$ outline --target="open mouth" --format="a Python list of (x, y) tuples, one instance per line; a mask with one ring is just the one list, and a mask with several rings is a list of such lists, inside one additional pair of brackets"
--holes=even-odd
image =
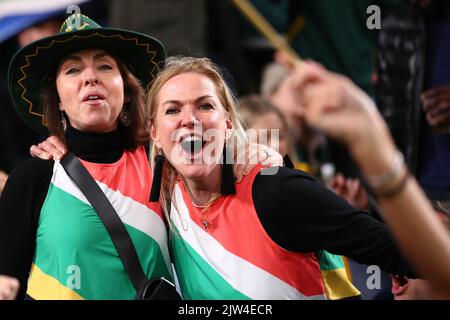
[(183, 153), (184, 158), (191, 160), (196, 159), (200, 157), (202, 153), (202, 151), (206, 144), (206, 141), (203, 141), (201, 137), (194, 135), (188, 135), (182, 137), (180, 143)]
[(391, 291), (393, 295), (398, 296), (396, 295), (401, 295), (407, 288), (409, 283), (409, 279), (408, 278), (403, 276), (391, 275), (392, 281), (392, 287)]
[(105, 98), (105, 96), (101, 94), (97, 93), (92, 93), (94, 94), (88, 94), (84, 96), (83, 101), (84, 102), (86, 102), (90, 104), (97, 104), (104, 100)]

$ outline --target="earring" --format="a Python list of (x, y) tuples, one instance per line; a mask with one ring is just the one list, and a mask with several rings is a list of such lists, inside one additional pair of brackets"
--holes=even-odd
[(119, 120), (124, 127), (126, 127), (130, 126), (131, 122), (131, 117), (128, 111), (124, 109), (123, 108), (119, 115)]
[(222, 170), (221, 191), (222, 195), (232, 195), (236, 194), (235, 182), (234, 177), (233, 169), (231, 160), (233, 156), (229, 150), (225, 147), (224, 146), (223, 153), (223, 165)]
[(165, 159), (165, 157), (161, 149), (160, 148), (159, 154), (155, 156), (155, 165), (153, 173), (153, 178), (151, 191), (150, 196), (150, 202), (158, 202), (160, 197), (160, 192), (162, 179), (163, 167)]
[(61, 121), (63, 132), (65, 133), (67, 129), (67, 122), (65, 118), (63, 111), (61, 114)]

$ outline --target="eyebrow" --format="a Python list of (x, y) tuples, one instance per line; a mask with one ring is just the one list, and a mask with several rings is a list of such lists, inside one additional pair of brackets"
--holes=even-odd
[[(163, 105), (168, 104), (175, 104), (179, 105), (183, 103), (179, 100), (168, 100), (164, 102)], [(199, 102), (200, 101), (209, 98), (213, 98), (213, 97), (209, 95), (206, 95), (199, 97), (194, 100), (194, 104)], [(188, 102), (188, 103), (193, 101), (191, 100), (186, 102)]]
[[(70, 55), (65, 58), (61, 60), (60, 64), (59, 64), (60, 66), (70, 60), (79, 61), (81, 61), (82, 60), (80, 56), (74, 55)], [(96, 60), (100, 59), (106, 56), (111, 56), (107, 53), (105, 52), (101, 52), (97, 54), (96, 54), (93, 59)]]

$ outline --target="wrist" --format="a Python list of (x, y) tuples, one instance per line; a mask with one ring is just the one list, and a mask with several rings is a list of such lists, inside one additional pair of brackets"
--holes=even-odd
[(406, 165), (403, 154), (397, 150), (393, 154), (388, 169), (380, 173), (374, 174), (369, 174), (365, 173), (365, 177), (368, 184), (374, 193), (378, 198), (387, 198), (392, 197), (400, 193), (404, 188), (407, 182), (409, 176), (409, 172)]
[(354, 158), (365, 175), (378, 175), (389, 170), (391, 167), (393, 159), (397, 151), (397, 149), (391, 137), (387, 128), (384, 123), (379, 123), (380, 127), (376, 128), (375, 124), (370, 126), (372, 127), (363, 135), (361, 135), (359, 139), (355, 139), (353, 145), (350, 145), (350, 150)]

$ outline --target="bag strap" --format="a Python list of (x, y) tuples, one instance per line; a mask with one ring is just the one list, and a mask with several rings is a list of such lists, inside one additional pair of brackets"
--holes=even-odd
[(72, 153), (68, 153), (60, 162), (68, 175), (78, 187), (85, 196), (97, 213), (109, 234), (127, 273), (137, 292), (147, 279), (141, 265), (134, 245), (122, 221), (106, 196), (90, 174), (77, 157)]

